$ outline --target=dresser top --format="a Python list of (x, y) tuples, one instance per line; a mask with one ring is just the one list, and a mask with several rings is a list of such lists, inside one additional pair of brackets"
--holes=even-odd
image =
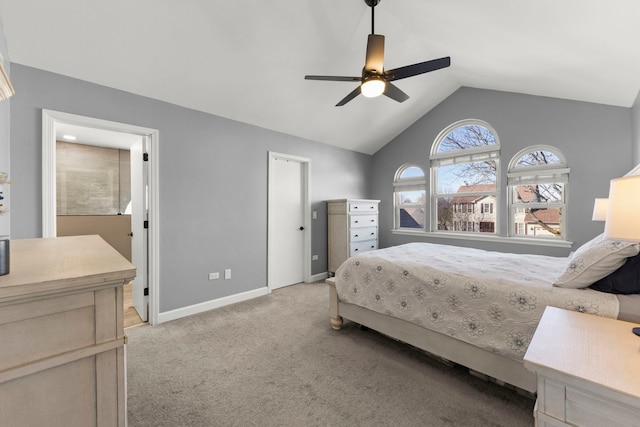
[(76, 236), (36, 239), (10, 240), (10, 274), (0, 276), (0, 302), (33, 296), (45, 295), (85, 288), (112, 284), (116, 282), (129, 281), (135, 277), (136, 268), (98, 235)]
[(632, 329), (636, 324), (547, 306), (524, 358), (525, 367), (530, 370), (543, 373), (547, 376), (559, 375), (566, 379), (588, 383), (636, 397), (640, 397), (640, 338), (632, 333)]
[(380, 201), (381, 200), (363, 199), (331, 199), (333, 200), (328, 200), (325, 202), (330, 203), (339, 203), (354, 202), (359, 203), (357, 202), (368, 203), (379, 203)]

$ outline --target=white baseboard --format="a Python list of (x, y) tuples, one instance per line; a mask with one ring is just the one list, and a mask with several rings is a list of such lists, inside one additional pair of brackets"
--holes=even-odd
[(268, 295), (271, 291), (266, 287), (237, 294), (197, 304), (177, 309), (164, 312), (158, 314), (158, 324), (174, 320), (203, 312), (255, 298), (261, 296)]
[(326, 272), (322, 273), (321, 273), (314, 275), (311, 276), (309, 282), (307, 283), (311, 283), (323, 280), (327, 278), (328, 277), (328, 273)]

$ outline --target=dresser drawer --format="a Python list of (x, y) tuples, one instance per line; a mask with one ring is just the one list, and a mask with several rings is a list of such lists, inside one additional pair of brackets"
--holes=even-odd
[(350, 227), (354, 228), (357, 227), (361, 227), (378, 226), (378, 214), (373, 214), (371, 215), (350, 215)]
[(372, 241), (367, 241), (352, 243), (350, 245), (350, 256), (352, 256), (365, 252), (377, 249), (378, 245), (376, 240), (370, 240)]
[(640, 418), (640, 409), (627, 406), (602, 397), (589, 394), (567, 387), (566, 390), (566, 420), (570, 425), (583, 426), (631, 427), (639, 425), (637, 423)]
[(359, 228), (354, 228), (350, 230), (350, 242), (357, 242), (367, 240), (377, 239), (377, 231), (378, 231), (377, 227), (363, 227)]
[(365, 212), (378, 213), (378, 203), (372, 202), (349, 202), (349, 213), (360, 212)]

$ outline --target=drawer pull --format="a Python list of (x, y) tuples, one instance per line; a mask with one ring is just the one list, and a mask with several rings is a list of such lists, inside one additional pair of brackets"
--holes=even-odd
[(360, 249), (356, 248), (355, 247), (354, 252), (356, 252)]
[(354, 237), (359, 237), (358, 233), (357, 235), (356, 233)]

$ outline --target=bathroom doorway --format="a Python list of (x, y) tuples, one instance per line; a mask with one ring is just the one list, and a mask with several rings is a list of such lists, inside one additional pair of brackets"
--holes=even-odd
[[(74, 144), (81, 144), (98, 153), (116, 153), (126, 161), (112, 162), (110, 169), (102, 170), (102, 175), (118, 176), (123, 179), (112, 179), (110, 185), (100, 181), (100, 173), (92, 173), (93, 167), (86, 163), (80, 171), (68, 171), (66, 179), (73, 178), (74, 172), (86, 181), (82, 184), (98, 196), (93, 199), (101, 199), (100, 194), (110, 191), (107, 187), (117, 181), (124, 186), (130, 185), (130, 196), (119, 197), (115, 207), (111, 208), (115, 215), (109, 215), (112, 222), (126, 223), (130, 217), (130, 228), (123, 231), (130, 242), (131, 260), (137, 270), (137, 277), (130, 287), (125, 287), (125, 296), (129, 297), (137, 313), (142, 320), (153, 324), (157, 323), (158, 306), (157, 261), (157, 164), (154, 159), (157, 148), (158, 134), (156, 130), (47, 110), (43, 110), (43, 237), (53, 237), (58, 235), (59, 213), (59, 194), (57, 186), (61, 178), (56, 176), (57, 166), (57, 141), (65, 141), (64, 135), (75, 136)], [(129, 181), (118, 172), (129, 166)], [(80, 222), (75, 216), (72, 221), (79, 228)]]

